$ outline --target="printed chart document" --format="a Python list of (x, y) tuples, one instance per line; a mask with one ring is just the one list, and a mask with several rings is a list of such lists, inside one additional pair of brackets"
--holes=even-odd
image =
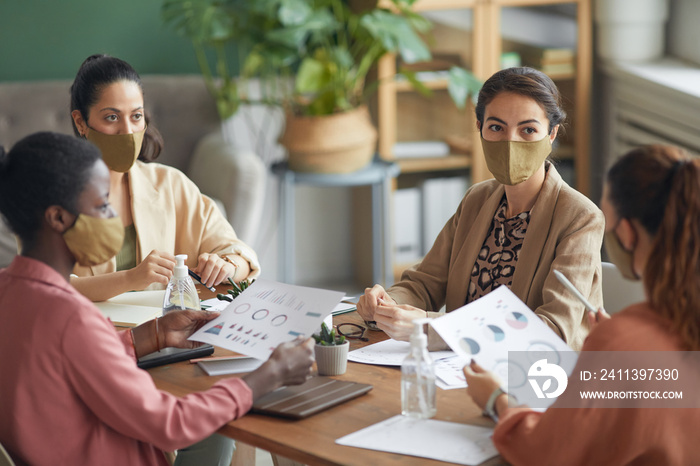
[(156, 290), (154, 291), (137, 291), (124, 293), (102, 302), (96, 302), (95, 304), (102, 313), (112, 321), (114, 325), (128, 327), (134, 327), (153, 319), (162, 315), (162, 308), (165, 290)]
[[(403, 359), (410, 353), (410, 342), (389, 339), (348, 352), (348, 361), (376, 365), (401, 366)], [(466, 388), (466, 382), (462, 370), (466, 362), (452, 351), (437, 351), (429, 353), (435, 363), (436, 383), (440, 389)]]
[[(348, 360), (355, 362), (376, 365), (401, 366), (403, 360), (410, 352), (410, 342), (388, 339), (383, 341), (354, 350), (348, 353)], [(452, 351), (436, 351), (429, 353), (434, 360), (450, 357), (456, 354)]]
[(479, 464), (498, 454), (491, 440), (493, 429), (484, 427), (427, 419), (416, 419), (398, 415), (336, 440), (337, 444), (374, 450), (383, 451), (432, 459), (465, 465)]
[(345, 293), (291, 285), (262, 279), (258, 279), (222, 310), (220, 316), (206, 324), (188, 339), (210, 344), (265, 361), (279, 344), (294, 339), (298, 336), (308, 337), (319, 328), (324, 317), (329, 315), (343, 297)]
[[(541, 356), (550, 358), (550, 363), (561, 364), (565, 362), (561, 355), (565, 352), (570, 354), (574, 351), (557, 335), (506, 286), (502, 286), (479, 299), (430, 322), (432, 326), (455, 353), (466, 361), (473, 358), (480, 365), (500, 378), (504, 388), (512, 389), (520, 387), (527, 387), (529, 364), (525, 367), (509, 358), (509, 351), (522, 352), (532, 359), (529, 363), (534, 364)], [(568, 373), (573, 367), (564, 368)], [(571, 361), (567, 354), (566, 362)], [(509, 375), (513, 377), (509, 384)]]

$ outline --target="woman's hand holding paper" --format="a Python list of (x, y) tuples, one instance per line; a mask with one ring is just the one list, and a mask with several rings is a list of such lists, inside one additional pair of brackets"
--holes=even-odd
[(158, 319), (159, 340), (162, 347), (195, 348), (202, 345), (203, 343), (188, 340), (188, 337), (206, 323), (221, 315), (217, 312), (184, 310), (182, 311), (173, 311)]

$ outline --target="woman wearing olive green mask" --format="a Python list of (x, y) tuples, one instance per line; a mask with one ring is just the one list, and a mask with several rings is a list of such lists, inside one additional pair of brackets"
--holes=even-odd
[[(385, 291), (379, 284), (367, 289), (358, 302), (358, 310), (364, 319), (398, 340), (408, 340), (415, 318), (438, 317), (442, 305), (448, 313), (505, 284), (574, 349), (579, 349), (590, 328), (584, 306), (558, 282), (551, 270), (559, 270), (597, 307), (602, 306), (600, 251), (604, 229), (603, 214), (591, 201), (567, 185), (547, 158), (566, 115), (561, 107), (559, 92), (549, 76), (530, 68), (510, 68), (498, 72), (486, 81), (479, 94), (476, 110), (477, 126), (487, 164), (495, 179), (476, 184), (469, 189), (453, 217), (446, 224), (423, 261), (404, 272), (400, 281)], [(430, 349), (439, 349), (445, 345), (430, 328)]]
[(148, 126), (140, 77), (127, 62), (104, 55), (92, 55), (82, 64), (71, 87), (71, 114), (76, 135), (90, 141), (100, 149), (105, 163), (110, 168), (110, 200), (123, 223), (126, 240), (116, 257), (102, 264), (76, 265), (71, 284), (93, 301), (101, 301), (127, 291), (166, 286), (172, 275), (177, 254), (188, 254), (188, 267), (199, 274), (206, 285), (213, 286), (230, 277), (236, 282), (259, 275), (259, 265), (255, 252), (236, 237), (234, 230), (210, 199), (202, 194), (186, 176), (174, 168), (152, 162), (161, 153), (162, 141), (154, 126)]

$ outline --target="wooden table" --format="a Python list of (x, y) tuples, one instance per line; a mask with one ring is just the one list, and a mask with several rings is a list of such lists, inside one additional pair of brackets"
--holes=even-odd
[[(446, 465), (443, 462), (396, 454), (338, 445), (334, 443), (336, 439), (401, 413), (400, 382), (400, 368), (369, 365), (349, 362), (347, 372), (337, 379), (372, 384), (374, 388), (367, 394), (303, 420), (289, 420), (255, 414), (249, 414), (224, 426), (219, 432), (237, 440), (305, 464), (314, 465)], [(196, 365), (186, 361), (149, 370), (158, 388), (180, 396), (196, 391), (205, 390), (224, 376), (208, 376)], [(434, 419), (476, 425), (493, 426), (492, 422), (481, 415), (480, 411), (463, 390), (445, 390), (437, 389), (437, 414)], [(383, 340), (387, 336), (382, 332), (368, 331), (369, 343), (351, 339), (351, 350)], [(350, 322), (363, 323), (356, 312), (334, 317), (335, 323)], [(495, 458), (483, 464), (503, 464), (501, 459)], [(217, 348), (214, 355), (226, 355), (228, 351)]]

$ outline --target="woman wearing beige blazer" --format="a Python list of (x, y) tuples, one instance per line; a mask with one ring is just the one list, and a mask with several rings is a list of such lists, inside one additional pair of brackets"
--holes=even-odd
[[(487, 165), (495, 178), (472, 186), (467, 192), (453, 217), (446, 224), (423, 261), (404, 272), (400, 281), (385, 291), (379, 284), (367, 290), (358, 303), (358, 310), (364, 319), (398, 340), (408, 340), (415, 318), (438, 317), (443, 306), (450, 312), (486, 294), (501, 285), (506, 285), (575, 350), (580, 348), (589, 328), (584, 306), (561, 285), (551, 271), (559, 269), (597, 308), (602, 306), (600, 250), (604, 231), (603, 214), (590, 200), (567, 185), (547, 158), (565, 116), (560, 104), (559, 92), (549, 77), (531, 68), (511, 68), (498, 72), (486, 81), (479, 94), (476, 115)], [(430, 330), (430, 347), (435, 350), (445, 344)]]
[(117, 256), (102, 264), (90, 267), (76, 266), (71, 284), (92, 301), (101, 301), (127, 291), (165, 287), (172, 276), (175, 254), (188, 254), (187, 266), (198, 274), (207, 286), (213, 286), (228, 278), (238, 281), (258, 276), (260, 267), (255, 251), (238, 239), (233, 229), (211, 199), (201, 193), (196, 185), (177, 169), (153, 162), (160, 152), (163, 142), (154, 127), (148, 125), (140, 77), (130, 65), (122, 60), (105, 55), (92, 55), (82, 64), (71, 87), (71, 114), (76, 135), (88, 139), (100, 149), (104, 160), (110, 170), (110, 186), (109, 199), (125, 226), (125, 242)]

